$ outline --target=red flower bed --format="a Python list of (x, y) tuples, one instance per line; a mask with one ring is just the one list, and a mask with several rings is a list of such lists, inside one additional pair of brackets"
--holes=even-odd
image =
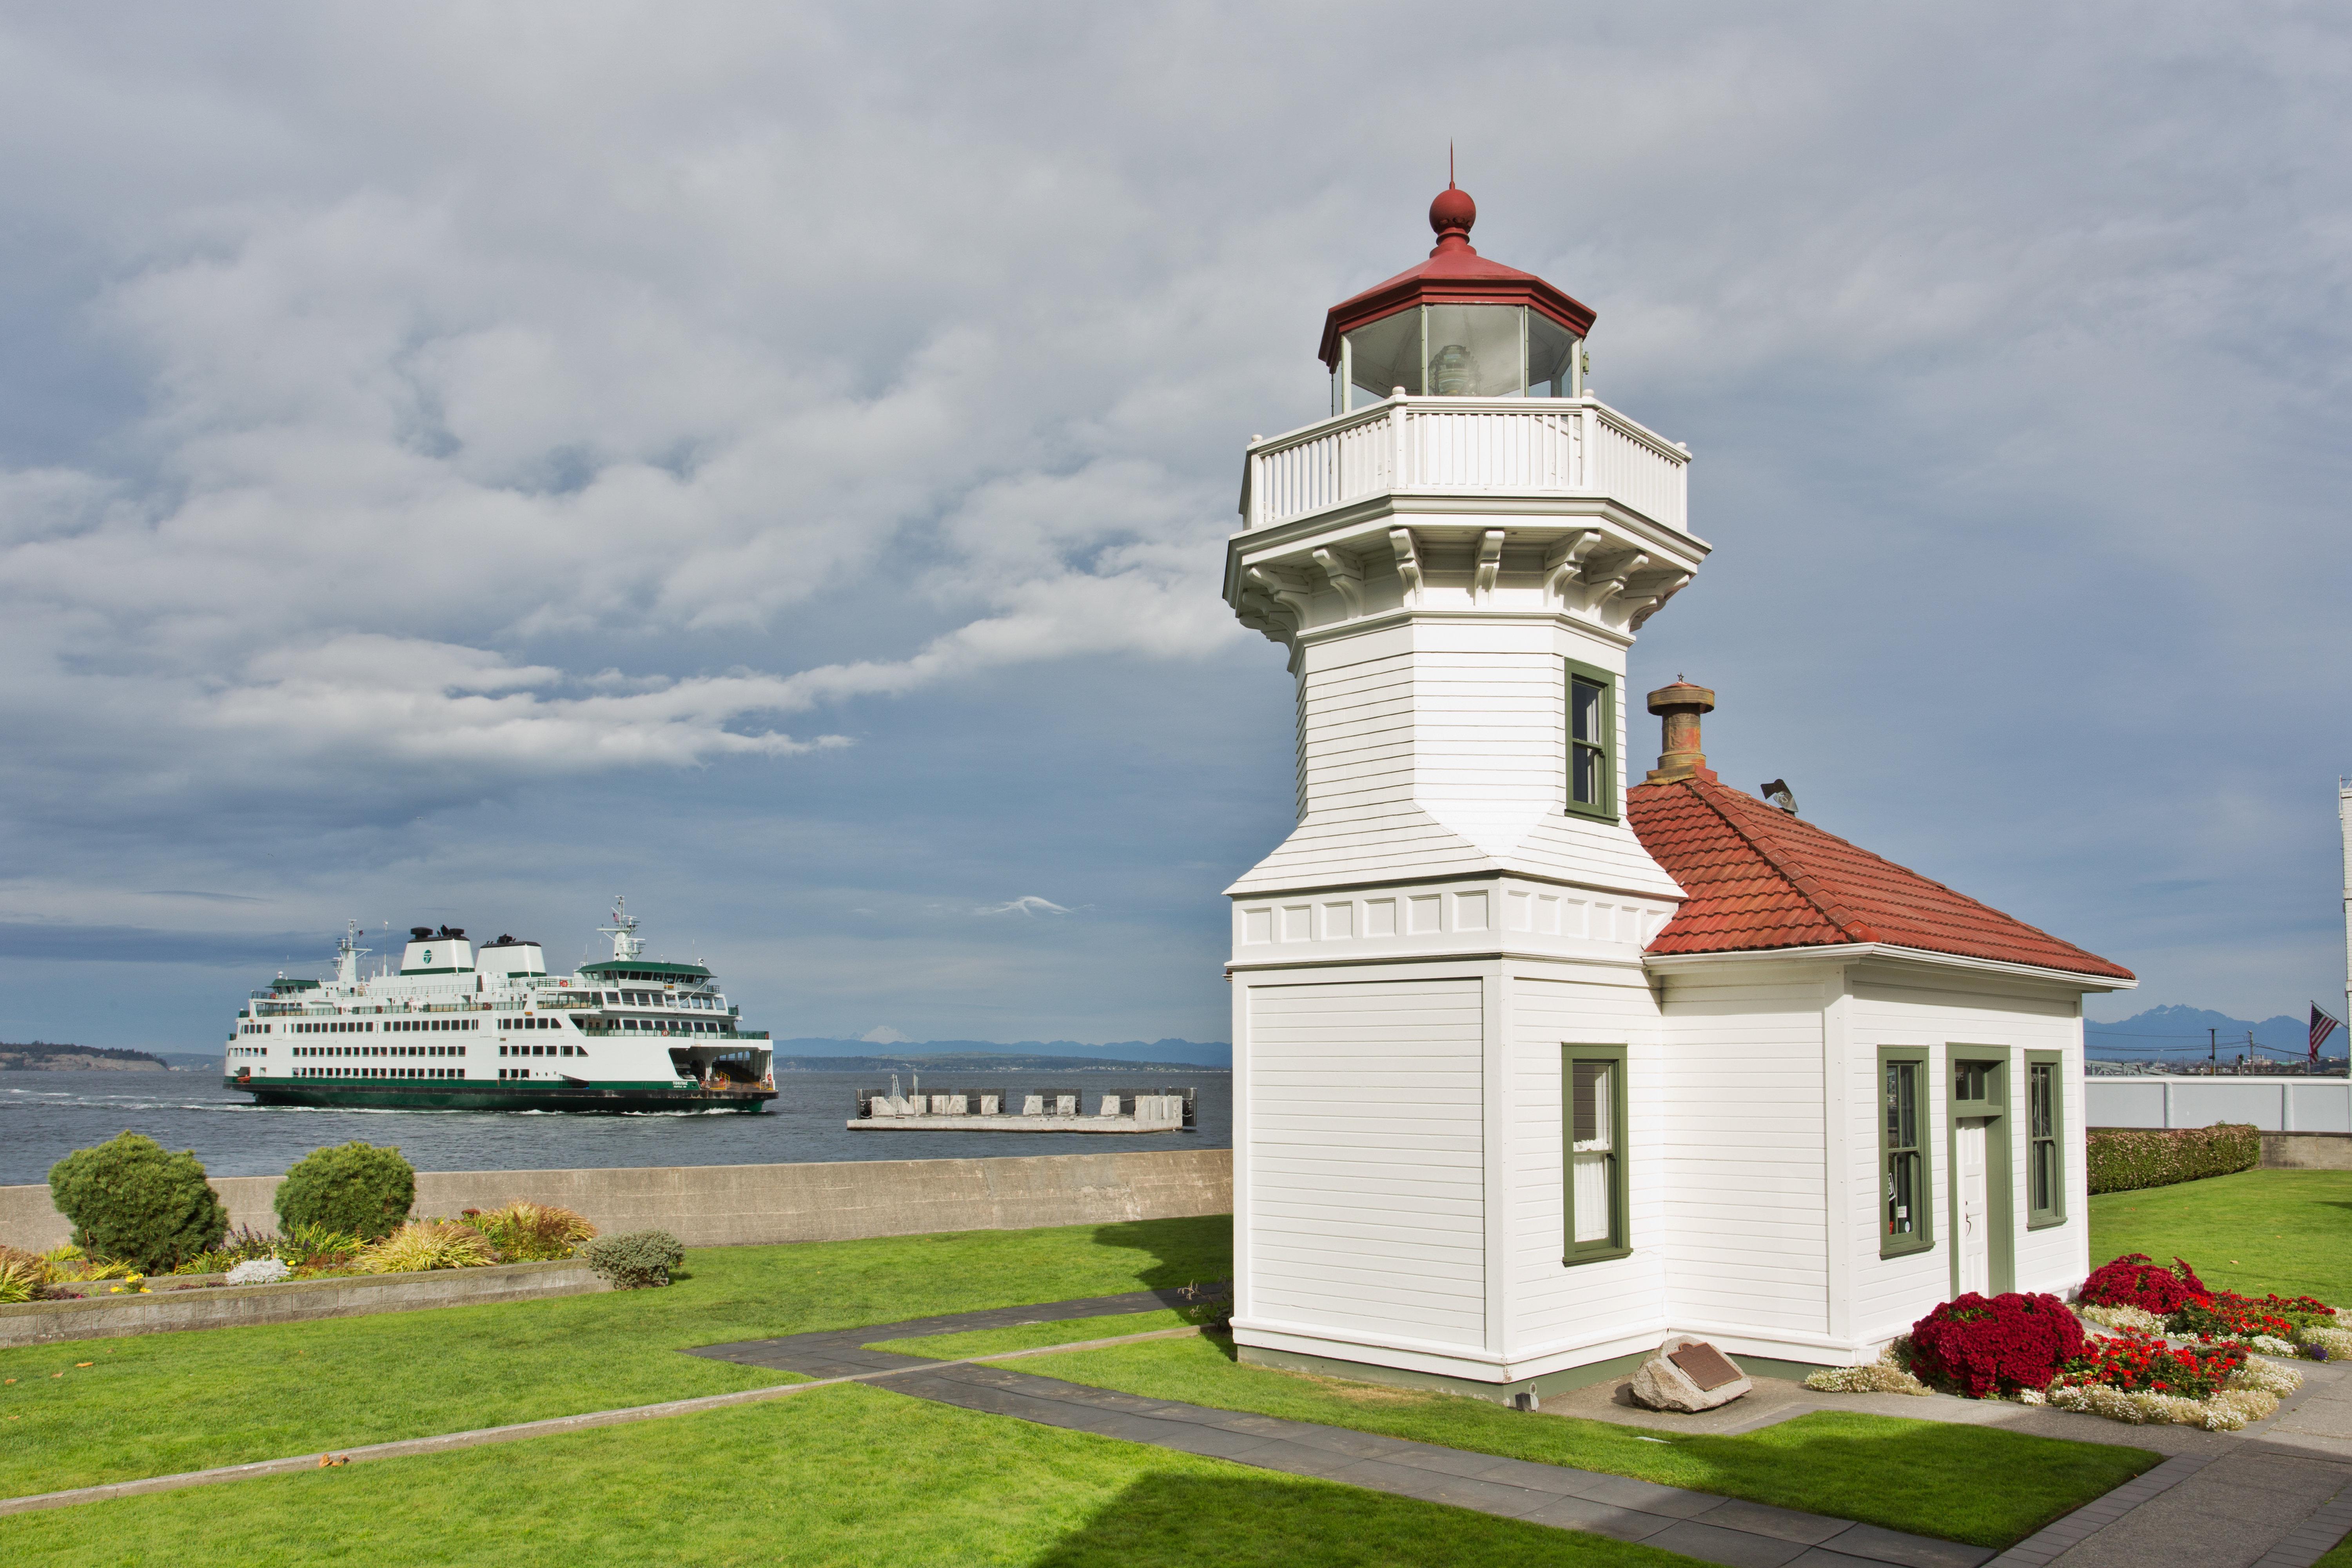
[(2136, 1308), (2163, 1316), (2177, 1310), (2194, 1298), (2209, 1294), (2186, 1262), (2176, 1258), (2178, 1272), (2155, 1265), (2146, 1255), (2135, 1254), (2123, 1257), (2092, 1272), (2079, 1291), (2079, 1300), (2092, 1305)]
[(2075, 1317), (2055, 1295), (2005, 1293), (1990, 1299), (1972, 1291), (1937, 1308), (1913, 1326), (1910, 1334), (1916, 1363), (1923, 1370), (1960, 1388), (1973, 1397), (2046, 1387), (2058, 1377), (2062, 1366), (2084, 1353), (2087, 1342)]
[(2129, 1333), (2119, 1338), (2091, 1342), (2083, 1353), (2066, 1361), (2060, 1381), (2069, 1384), (2104, 1385), (2126, 1391), (2149, 1391), (2200, 1400), (2222, 1389), (2231, 1374), (2245, 1363), (2248, 1353), (2242, 1346), (2221, 1344), (2209, 1351), (2168, 1347), (2159, 1340)]

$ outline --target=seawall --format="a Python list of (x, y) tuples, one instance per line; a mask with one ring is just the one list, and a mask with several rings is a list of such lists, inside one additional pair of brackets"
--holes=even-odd
[[(520, 1198), (572, 1207), (607, 1233), (649, 1228), (668, 1230), (688, 1246), (786, 1243), (981, 1229), (1008, 1229), (1225, 1214), (1233, 1208), (1231, 1150), (1223, 1148), (1047, 1156), (527, 1171), (418, 1173), (415, 1214), (447, 1217)], [(70, 1228), (44, 1185), (0, 1186), (0, 1244), (45, 1251), (68, 1240)], [(274, 1194), (281, 1176), (214, 1177), (212, 1185), (228, 1209), (232, 1226), (275, 1231)]]

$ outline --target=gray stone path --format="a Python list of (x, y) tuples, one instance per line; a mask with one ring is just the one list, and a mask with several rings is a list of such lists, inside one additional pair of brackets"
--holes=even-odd
[(977, 1411), (1098, 1435), (1656, 1546), (1730, 1568), (1976, 1568), (1995, 1555), (1985, 1549), (1626, 1478), (1409, 1441), (1341, 1428), (1126, 1394), (977, 1363), (941, 1363), (861, 1347), (874, 1342), (1139, 1310), (1177, 1303), (1163, 1290), (706, 1347), (687, 1353), (824, 1377), (875, 1376), (892, 1391)]

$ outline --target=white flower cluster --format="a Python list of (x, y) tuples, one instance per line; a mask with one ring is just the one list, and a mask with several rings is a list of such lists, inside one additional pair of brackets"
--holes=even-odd
[(1822, 1369), (1804, 1379), (1805, 1387), (1822, 1392), (1885, 1393), (1926, 1396), (1933, 1393), (1913, 1374), (1898, 1363), (1890, 1352), (1874, 1364)]
[(2352, 1359), (2352, 1330), (2335, 1327), (2308, 1327), (2299, 1331), (2296, 1337), (2299, 1344), (2305, 1348), (2322, 1351), (2328, 1361)]
[(2295, 1357), (2300, 1353), (2297, 1346), (2292, 1342), (2263, 1333), (2245, 1337), (2243, 1342), (2259, 1354), (2271, 1356)]
[(226, 1284), (233, 1285), (266, 1284), (285, 1280), (293, 1272), (283, 1261), (272, 1257), (247, 1260), (233, 1267), (226, 1275)]
[(2092, 1323), (2118, 1331), (2161, 1336), (2168, 1331), (2169, 1319), (2135, 1307), (2078, 1304), (2075, 1308), (2077, 1315)]
[[(2276, 1411), (2281, 1396), (2300, 1387), (2304, 1376), (2294, 1369), (2251, 1361), (2231, 1374), (2224, 1389), (2202, 1400), (2149, 1391), (2124, 1391), (2098, 1385), (2053, 1386), (2044, 1397), (2051, 1407), (2086, 1413), (2135, 1425), (2181, 1424), (2213, 1431), (2235, 1431)], [(2026, 1404), (2044, 1403), (2044, 1398), (2026, 1397)]]

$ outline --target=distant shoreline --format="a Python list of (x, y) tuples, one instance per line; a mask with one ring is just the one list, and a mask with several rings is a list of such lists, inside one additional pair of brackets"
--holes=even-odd
[(22, 1043), (0, 1042), (0, 1071), (171, 1071), (171, 1065), (154, 1053), (118, 1048), (86, 1047), (69, 1044), (36, 1041)]

